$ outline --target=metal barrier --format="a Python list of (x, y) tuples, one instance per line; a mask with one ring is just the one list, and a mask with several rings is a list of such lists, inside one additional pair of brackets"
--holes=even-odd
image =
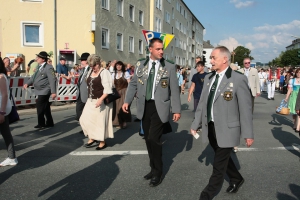
[[(28, 105), (32, 104), (36, 104), (36, 100), (37, 96), (35, 95), (34, 88), (33, 86), (29, 86), (26, 90), (23, 89), (23, 85), (28, 81), (30, 77), (11, 77), (9, 78), (10, 84), (10, 86), (13, 98), (15, 102), (16, 106)], [(74, 77), (69, 80), (68, 80), (64, 78), (61, 77), (57, 78), (57, 90), (56, 92), (57, 96), (55, 100), (54, 100), (50, 97), (49, 101), (72, 101), (76, 100), (77, 91), (77, 87), (78, 77)]]

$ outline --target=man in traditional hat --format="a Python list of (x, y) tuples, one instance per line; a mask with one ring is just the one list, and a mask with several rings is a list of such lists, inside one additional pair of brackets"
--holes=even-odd
[(145, 180), (151, 180), (149, 184), (151, 188), (160, 184), (162, 180), (163, 167), (162, 156), (162, 144), (160, 140), (163, 133), (170, 132), (166, 130), (169, 125), (169, 119), (171, 104), (172, 104), (173, 121), (177, 121), (180, 119), (181, 105), (175, 66), (173, 62), (163, 59), (163, 53), (164, 49), (162, 40), (158, 38), (153, 38), (149, 44), (150, 56), (139, 60), (136, 65), (137, 67), (134, 75), (128, 86), (124, 103), (122, 107), (124, 112), (128, 112), (128, 108), (134, 97), (136, 94), (137, 102), (137, 118), (142, 120), (143, 129), (150, 162), (151, 171), (147, 175), (143, 176)]
[[(48, 54), (44, 51), (43, 51), (38, 54), (37, 53), (36, 62), (38, 63), (38, 67), (36, 71), (27, 82), (24, 86), (23, 86), (26, 90), (28, 86), (33, 84), (35, 93), (38, 97), (36, 101), (37, 112), (38, 118), (38, 124), (33, 128), (41, 129), (47, 127), (53, 127), (54, 125), (53, 119), (51, 113), (49, 98), (55, 99), (56, 97), (56, 79), (54, 70), (52, 65), (47, 64), (48, 56)], [(44, 116), (44, 114), (46, 117), (46, 122)]]
[[(88, 58), (90, 54), (86, 52), (82, 54), (79, 60), (81, 61), (81, 72), (77, 85), (78, 87), (76, 107), (76, 120), (80, 121), (79, 120), (79, 119), (82, 113), (84, 107), (87, 100), (88, 96), (87, 84), (85, 80), (90, 67), (88, 66), (87, 59)], [(81, 133), (83, 133), (82, 131)]]

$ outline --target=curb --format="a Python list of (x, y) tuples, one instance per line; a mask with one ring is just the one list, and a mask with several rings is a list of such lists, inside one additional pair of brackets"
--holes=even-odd
[[(59, 111), (68, 110), (72, 109), (76, 107), (76, 103), (72, 103), (74, 104), (61, 105), (57, 106), (53, 105), (51, 105), (51, 112), (55, 112)], [(21, 116), (22, 115), (27, 115), (36, 114), (36, 108), (31, 108), (19, 110), (18, 109), (17, 107), (18, 114)]]

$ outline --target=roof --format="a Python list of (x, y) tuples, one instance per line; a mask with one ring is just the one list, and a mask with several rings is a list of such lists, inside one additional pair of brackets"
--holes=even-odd
[(214, 46), (210, 44), (210, 40), (206, 40), (208, 41), (203, 41), (203, 48), (214, 48)]

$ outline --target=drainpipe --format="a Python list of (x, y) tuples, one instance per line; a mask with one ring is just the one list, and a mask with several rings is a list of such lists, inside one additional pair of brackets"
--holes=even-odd
[(56, 70), (57, 62), (57, 6), (56, 2), (57, 4), (56, 0), (54, 0), (54, 46), (53, 53), (54, 51), (53, 55), (54, 61), (55, 59), (54, 66), (53, 66)]

